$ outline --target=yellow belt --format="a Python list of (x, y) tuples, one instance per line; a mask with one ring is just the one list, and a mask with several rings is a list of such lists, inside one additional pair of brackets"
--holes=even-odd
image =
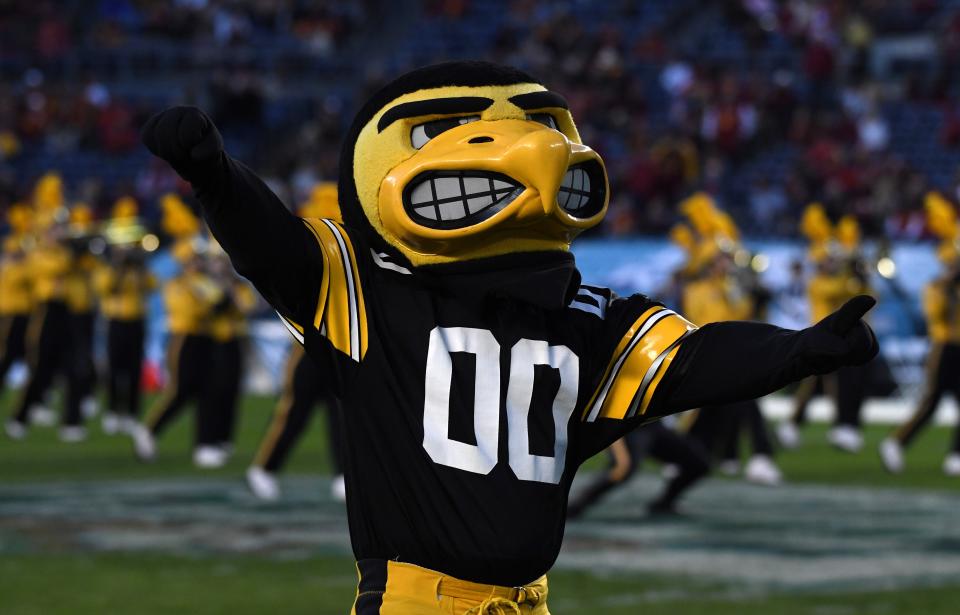
[[(476, 604), (466, 610), (465, 615), (521, 615), (525, 613), (548, 614), (546, 603), (548, 590), (546, 575), (521, 587), (506, 587), (465, 581), (428, 569), (404, 562), (386, 561), (386, 603), (391, 595), (397, 597), (401, 595), (427, 600), (434, 603), (441, 597), (461, 599)], [(367, 588), (376, 591), (373, 587)]]
[(442, 576), (437, 587), (437, 595), (476, 601), (481, 603), (467, 611), (468, 615), (481, 615), (520, 614), (520, 605), (535, 606), (546, 599), (546, 575), (540, 578), (526, 586), (520, 587), (505, 587), (481, 584), (460, 580), (452, 577)]

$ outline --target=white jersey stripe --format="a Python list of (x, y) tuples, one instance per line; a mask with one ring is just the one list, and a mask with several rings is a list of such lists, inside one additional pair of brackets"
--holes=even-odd
[(396, 264), (383, 260), (389, 256), (384, 253), (378, 253), (371, 248), (371, 253), (375, 264), (381, 268), (391, 270), (403, 274), (410, 275), (411, 271), (408, 269)]
[[(596, 315), (602, 319), (605, 318), (606, 309), (609, 301), (607, 297), (583, 286), (580, 286), (574, 298), (568, 306), (570, 308), (579, 310)], [(596, 301), (598, 305), (594, 305), (589, 301), (583, 299), (592, 299)]]
[(278, 312), (276, 313), (285, 327), (302, 346), (304, 343), (304, 336), (296, 330), (290, 322)]
[(340, 249), (347, 282), (348, 299), (349, 303), (350, 337), (350, 356), (356, 361), (360, 361), (360, 348), (359, 321), (353, 264), (345, 241), (337, 226), (325, 219), (320, 220), (329, 228), (336, 238)]

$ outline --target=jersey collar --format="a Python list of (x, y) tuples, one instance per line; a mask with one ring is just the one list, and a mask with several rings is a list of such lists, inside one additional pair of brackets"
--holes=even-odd
[(562, 309), (572, 300), (581, 280), (573, 255), (568, 252), (552, 251), (513, 254), (448, 264), (420, 266), (415, 270), (423, 276), (426, 284), (466, 298), (477, 298), (500, 297), (517, 301), (545, 309)]

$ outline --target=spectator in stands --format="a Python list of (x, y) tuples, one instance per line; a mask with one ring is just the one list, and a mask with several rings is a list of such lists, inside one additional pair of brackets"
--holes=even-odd
[(772, 182), (767, 177), (760, 177), (753, 183), (748, 197), (751, 216), (750, 220), (755, 228), (763, 231), (774, 230), (781, 217), (785, 214), (788, 206), (787, 196), (782, 186)]

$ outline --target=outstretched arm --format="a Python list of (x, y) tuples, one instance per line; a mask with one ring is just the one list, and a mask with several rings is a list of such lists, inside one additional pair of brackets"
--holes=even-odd
[(865, 364), (878, 353), (876, 337), (861, 317), (876, 303), (873, 298), (862, 295), (849, 301), (838, 310), (815, 325), (800, 331), (788, 330), (762, 323), (748, 322), (724, 322), (708, 325), (692, 333), (685, 339), (654, 397), (646, 417), (660, 416), (688, 409), (763, 396), (810, 375), (828, 373), (844, 366)]
[(300, 323), (312, 321), (323, 274), (319, 243), (302, 220), (291, 214), (280, 200), (259, 177), (224, 151), (221, 135), (209, 117), (196, 107), (173, 107), (153, 116), (142, 129), (143, 142), (152, 153), (169, 163), (178, 174), (191, 184), (202, 206), (202, 213), (214, 236), (228, 254), (236, 270), (251, 281), (270, 303), (287, 318)]

